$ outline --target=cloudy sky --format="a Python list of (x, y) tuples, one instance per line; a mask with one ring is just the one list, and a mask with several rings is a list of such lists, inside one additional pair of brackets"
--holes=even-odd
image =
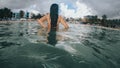
[(59, 7), (60, 11), (59, 9), (60, 14), (66, 17), (72, 17), (76, 18), (78, 17), (82, 17), (86, 15), (94, 15), (103, 16), (101, 15), (105, 14), (110, 18), (120, 18), (120, 7), (119, 9), (120, 4), (120, 0), (0, 0), (0, 8), (8, 7), (9, 8), (13, 10), (13, 11), (17, 11), (21, 9), (23, 9), (27, 11), (30, 11), (36, 13), (40, 12), (41, 13), (48, 13), (49, 11), (50, 6), (52, 3), (56, 3), (59, 4)]

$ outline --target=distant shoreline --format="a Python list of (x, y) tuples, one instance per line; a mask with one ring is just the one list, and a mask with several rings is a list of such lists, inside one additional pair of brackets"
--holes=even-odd
[[(8, 21), (0, 21), (0, 24), (5, 24), (9, 23), (8, 24), (12, 23), (16, 23), (29, 22), (33, 22), (37, 20), (28, 20), (22, 21), (20, 20), (16, 21), (18, 20), (14, 21), (10, 20)], [(94, 25), (86, 24), (82, 24), (85, 26), (93, 26), (101, 28), (105, 28), (110, 29), (120, 30), (120, 27), (116, 28), (106, 27), (99, 25)], [(71, 24), (75, 24), (77, 23), (73, 23)], [(79, 24), (80, 24), (80, 23), (79, 22)]]
[(120, 30), (120, 26), (119, 28), (115, 28), (107, 27), (99, 25), (96, 25), (84, 24), (84, 26), (92, 26), (100, 28), (111, 29), (116, 30)]
[(0, 21), (0, 23), (14, 23), (19, 22), (17, 23), (22, 22), (33, 21), (37, 21), (35, 20), (19, 20), (11, 21), (13, 20), (9, 20), (7, 21)]
[(7, 23), (18, 22), (22, 22), (20, 21), (0, 21), (0, 23)]

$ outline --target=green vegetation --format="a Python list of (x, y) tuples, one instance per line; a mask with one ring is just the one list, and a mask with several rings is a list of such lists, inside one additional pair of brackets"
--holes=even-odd
[(89, 15), (84, 17), (85, 21), (86, 22), (82, 22), (84, 23), (87, 24), (85, 23), (89, 24), (94, 25), (92, 24), (99, 25), (107, 27), (118, 28), (120, 27), (120, 19), (109, 19), (108, 20), (107, 15), (103, 14), (105, 15), (102, 15), (101, 20), (100, 17), (99, 19), (97, 15), (93, 16), (89, 16)]
[(8, 20), (12, 18), (12, 13), (11, 9), (9, 9), (5, 7), (5, 8), (0, 9), (0, 20)]
[(24, 16), (25, 12), (22, 10), (20, 10), (19, 15), (20, 13), (20, 18), (24, 18)]
[(31, 18), (34, 19), (38, 19), (42, 17), (43, 16), (45, 15), (37, 14), (38, 15), (33, 14)]
[[(43, 15), (39, 14), (36, 15), (34, 13), (31, 13), (31, 15), (30, 14), (29, 12), (25, 12), (26, 11), (20, 10), (19, 12), (12, 12), (11, 9), (9, 9), (5, 7), (5, 8), (2, 8), (0, 9), (0, 21), (3, 21), (3, 20), (13, 20), (14, 19), (14, 20), (20, 20), (22, 17), (23, 19), (28, 19), (31, 18), (31, 19), (38, 19), (38, 18), (41, 18)], [(30, 16), (31, 16), (31, 17)]]

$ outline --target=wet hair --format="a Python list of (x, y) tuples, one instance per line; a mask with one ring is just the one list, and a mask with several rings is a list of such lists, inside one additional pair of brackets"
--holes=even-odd
[(57, 26), (58, 14), (58, 4), (52, 4), (50, 8), (50, 12), (51, 24), (51, 28), (53, 28)]

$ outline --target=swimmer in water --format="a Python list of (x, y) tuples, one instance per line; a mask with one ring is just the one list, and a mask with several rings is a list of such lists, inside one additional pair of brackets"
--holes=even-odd
[[(58, 29), (59, 27), (59, 23), (61, 23), (64, 27), (65, 29), (69, 28), (68, 23), (67, 25), (66, 21), (62, 18), (63, 17), (58, 14), (58, 7), (59, 9), (58, 4), (52, 4), (50, 8), (50, 13), (48, 13), (44, 16), (41, 18), (37, 20), (40, 25), (44, 28), (47, 28), (48, 32), (52, 29)], [(46, 20), (48, 22), (46, 26), (44, 23)]]

